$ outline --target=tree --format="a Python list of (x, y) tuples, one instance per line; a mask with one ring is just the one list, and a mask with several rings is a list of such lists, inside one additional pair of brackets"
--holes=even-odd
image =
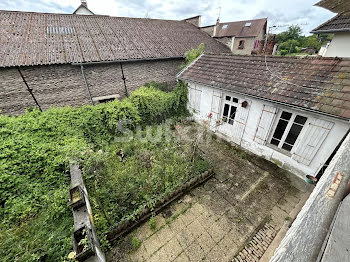
[(295, 53), (300, 52), (301, 48), (300, 46), (300, 42), (297, 40), (291, 39), (289, 40), (284, 42), (280, 44), (279, 49), (282, 55), (290, 53)]
[(322, 42), (318, 39), (317, 35), (310, 35), (312, 36), (305, 37), (303, 40), (303, 47), (308, 48), (312, 48), (316, 50), (319, 50), (321, 48), (322, 44)]
[(199, 48), (189, 50), (185, 52), (186, 63), (182, 64), (181, 63), (180, 70), (182, 70), (183, 69), (191, 63), (198, 57), (202, 54), (205, 47), (204, 43), (202, 43), (197, 47)]
[(302, 33), (302, 30), (300, 26), (298, 25), (291, 25), (288, 29), (287, 33), (288, 37), (288, 39), (294, 39), (296, 40), (300, 38)]
[(275, 41), (280, 44), (289, 40), (299, 40), (302, 36), (302, 30), (300, 26), (296, 25), (293, 25), (289, 27), (287, 31), (281, 33), (276, 35)]

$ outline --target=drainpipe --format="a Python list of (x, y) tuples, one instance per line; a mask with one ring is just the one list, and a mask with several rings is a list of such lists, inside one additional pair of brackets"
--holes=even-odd
[(122, 63), (120, 63), (121, 70), (122, 74), (122, 78), (124, 85), (126, 98), (127, 97), (129, 96), (126, 84), (126, 80), (125, 82), (126, 79), (124, 75)]
[(82, 64), (79, 66), (81, 66), (81, 70), (85, 85), (86, 88), (88, 93), (89, 98), (91, 105), (94, 105), (91, 94), (90, 89), (89, 89), (87, 80), (84, 72), (84, 68)]
[(32, 91), (33, 91), (33, 89), (29, 87), (29, 86), (22, 73), (23, 72), (21, 72), (19, 67), (17, 67), (19, 73), (23, 81), (27, 88), (35, 103), (41, 112), (42, 112), (42, 110)]

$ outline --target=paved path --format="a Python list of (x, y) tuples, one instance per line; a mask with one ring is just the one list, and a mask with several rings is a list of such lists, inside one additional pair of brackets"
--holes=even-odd
[[(155, 217), (156, 229), (151, 229), (148, 222), (131, 233), (112, 250), (109, 255), (109, 261), (120, 261), (124, 262), (133, 261), (161, 262), (198, 261), (259, 261), (281, 227), (293, 219), (290, 215), (294, 209), (302, 198), (309, 194), (303, 182), (264, 160), (242, 152), (221, 141), (214, 141), (209, 144), (201, 144), (200, 148), (205, 152), (205, 157), (211, 160), (217, 176), (193, 190), (179, 201), (173, 204), (166, 210)], [(141, 245), (137, 248), (136, 242), (140, 241)], [(292, 181), (286, 178), (291, 177)]]

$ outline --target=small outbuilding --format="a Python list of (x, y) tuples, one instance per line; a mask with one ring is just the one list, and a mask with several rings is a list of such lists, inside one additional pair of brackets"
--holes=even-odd
[(208, 122), (211, 130), (225, 139), (269, 160), (299, 176), (311, 175), (319, 177), (332, 158), (341, 142), (349, 131), (350, 125), (350, 59), (306, 57), (308, 58), (262, 56), (243, 56), (223, 54), (204, 54), (180, 73), (177, 78), (189, 84), (189, 108), (197, 122)]

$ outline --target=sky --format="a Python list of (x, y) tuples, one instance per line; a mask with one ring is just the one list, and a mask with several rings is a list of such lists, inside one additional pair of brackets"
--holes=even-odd
[[(144, 1), (140, 0), (88, 0), (88, 8), (96, 14), (127, 17), (146, 17), (160, 19), (176, 19), (178, 20), (197, 15), (202, 15), (202, 26), (214, 24), (220, 13), (220, 22), (225, 22), (254, 19), (257, 18), (268, 18), (269, 27), (274, 25), (282, 27), (271, 29), (271, 33), (277, 33), (286, 30), (288, 25), (298, 24), (302, 27), (304, 34), (308, 35), (310, 31), (329, 19), (336, 14), (322, 8), (313, 6), (319, 0), (222, 0), (202, 0), (198, 1), (190, 0), (148, 0)], [(8, 10), (42, 12), (71, 13), (80, 5), (80, 0), (0, 0), (0, 10)]]

